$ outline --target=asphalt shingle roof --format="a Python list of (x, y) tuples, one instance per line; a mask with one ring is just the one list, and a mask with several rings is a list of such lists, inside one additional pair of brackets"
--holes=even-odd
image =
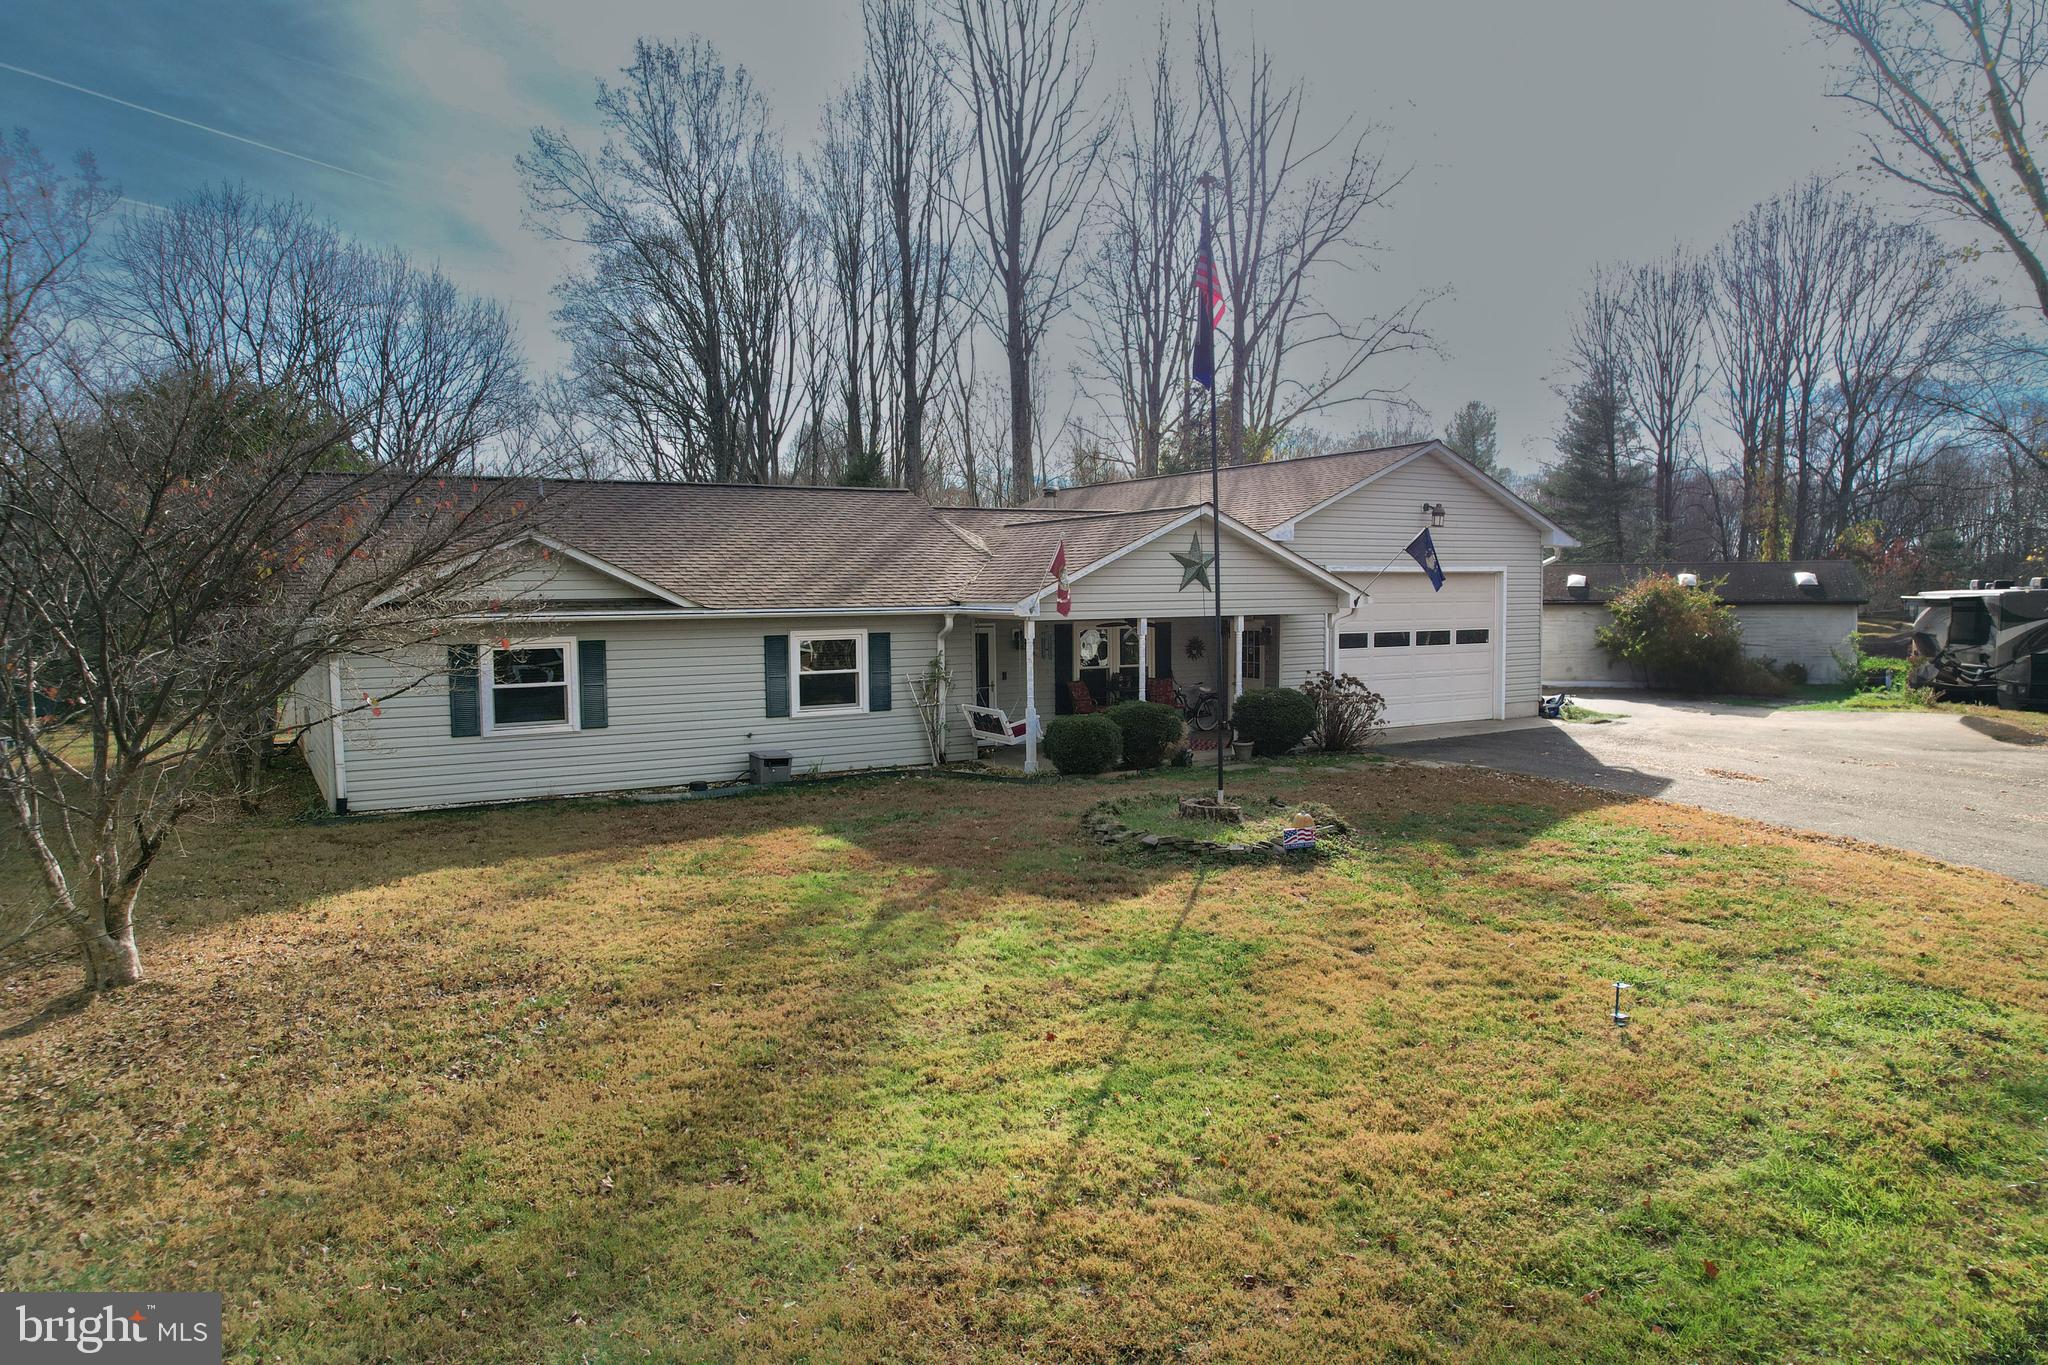
[[(1621, 589), (1650, 574), (1695, 573), (1703, 587), (1724, 579), (1715, 590), (1722, 600), (1737, 605), (1804, 604), (1863, 604), (1869, 596), (1859, 570), (1850, 561), (1746, 562), (1684, 561), (1624, 563), (1590, 563), (1556, 562), (1545, 565), (1544, 600), (1547, 604), (1603, 603)], [(1800, 588), (1793, 575), (1802, 571), (1814, 573), (1819, 583), (1816, 588)], [(1584, 575), (1585, 588), (1573, 591), (1566, 585), (1571, 575)]]
[[(904, 490), (777, 485), (690, 484), (600, 480), (519, 480), (537, 530), (682, 599), (712, 610), (816, 610), (994, 604), (1018, 601), (1046, 585), (1051, 556), (1064, 538), (1070, 571), (1078, 571), (1209, 501), (1209, 474), (1202, 472), (1056, 490), (1019, 508), (935, 508)], [(1222, 509), (1256, 531), (1267, 531), (1406, 459), (1431, 442), (1224, 469), (1220, 474)]]
[[(1367, 478), (1384, 471), (1434, 442), (1225, 467), (1219, 473), (1220, 503), (1225, 514), (1263, 533), (1338, 495)], [(1033, 504), (1045, 511), (1133, 511), (1207, 504), (1210, 494), (1210, 472), (1202, 471), (1052, 490)]]
[(582, 480), (519, 481), (534, 530), (698, 606), (714, 610), (811, 610), (1001, 604), (1020, 600), (1047, 584), (1049, 563), (1061, 539), (1066, 539), (1070, 571), (1079, 570), (1175, 519), (1186, 507), (1103, 513), (1041, 509), (935, 508), (903, 490)]

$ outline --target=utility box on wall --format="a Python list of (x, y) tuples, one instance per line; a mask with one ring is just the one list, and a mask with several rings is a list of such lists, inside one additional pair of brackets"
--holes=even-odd
[(785, 749), (757, 749), (750, 752), (751, 777), (756, 784), (779, 784), (789, 782), (791, 777), (792, 754)]

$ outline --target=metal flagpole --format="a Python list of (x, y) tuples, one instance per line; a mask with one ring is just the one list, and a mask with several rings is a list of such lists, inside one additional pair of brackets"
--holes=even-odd
[[(1218, 464), (1217, 415), (1217, 390), (1213, 380), (1212, 361), (1211, 406), (1209, 427), (1212, 495), (1212, 560), (1214, 615), (1216, 688), (1221, 706), (1217, 748), (1216, 800), (1219, 805), (1225, 802), (1224, 762), (1231, 734), (1230, 723), (1232, 700), (1227, 689), (1221, 582), (1220, 474)], [(1204, 225), (1209, 223), (1211, 177), (1204, 176)], [(1205, 315), (1204, 321), (1213, 328), (1213, 319)], [(1214, 269), (1212, 256), (1211, 275), (1213, 280)]]

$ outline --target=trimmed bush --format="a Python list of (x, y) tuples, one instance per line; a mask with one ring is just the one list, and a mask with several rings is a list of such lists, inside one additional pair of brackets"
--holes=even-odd
[(1627, 663), (1652, 687), (1704, 693), (1754, 688), (1760, 676), (1776, 678), (1751, 664), (1742, 654), (1740, 628), (1732, 609), (1708, 587), (1689, 587), (1667, 574), (1648, 575), (1613, 596), (1608, 605), (1613, 621), (1596, 632), (1596, 642), (1616, 661)]
[(1062, 775), (1094, 775), (1118, 767), (1123, 755), (1122, 730), (1105, 713), (1057, 717), (1045, 727), (1043, 748), (1047, 758)]
[(1300, 744), (1316, 726), (1318, 718), (1317, 707), (1304, 692), (1289, 688), (1276, 688), (1245, 693), (1231, 707), (1230, 721), (1236, 738), (1254, 743), (1256, 754), (1271, 757), (1284, 755)]
[(1183, 741), (1185, 728), (1181, 713), (1171, 706), (1133, 699), (1108, 708), (1106, 715), (1121, 731), (1124, 766), (1134, 769), (1151, 769), (1163, 765)]
[(1362, 751), (1384, 730), (1385, 698), (1369, 688), (1357, 676), (1319, 671), (1306, 681), (1303, 691), (1316, 709), (1317, 719), (1310, 736), (1317, 749), (1326, 753), (1346, 753)]

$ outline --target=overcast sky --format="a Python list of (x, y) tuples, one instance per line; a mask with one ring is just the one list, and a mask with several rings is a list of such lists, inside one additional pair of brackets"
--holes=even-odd
[[(1391, 159), (1415, 168), (1393, 207), (1377, 216), (1377, 269), (1332, 285), (1340, 309), (1360, 312), (1436, 285), (1454, 292), (1428, 316), (1445, 356), (1412, 366), (1412, 394), (1439, 418), (1469, 396), (1496, 404), (1509, 463), (1528, 470), (1547, 458), (1560, 407), (1551, 392), (1576, 294), (1595, 262), (1647, 258), (1679, 240), (1708, 243), (1752, 203), (1811, 173), (1854, 172), (1862, 157), (1853, 111), (1825, 98), (1824, 56), (1783, 0), (1436, 0), (1428, 4), (1271, 0), (1226, 9), (1240, 36), (1254, 29), (1284, 69), (1305, 80), (1316, 127), (1352, 119), (1382, 125)], [(25, 127), (54, 156), (89, 148), (131, 199), (160, 204), (224, 176), (311, 202), (361, 238), (398, 245), (509, 305), (539, 367), (559, 357), (548, 314), (562, 254), (526, 230), (514, 161), (536, 123), (589, 133), (594, 80), (623, 66), (635, 36), (700, 33), (754, 72), (794, 142), (808, 142), (821, 100), (858, 62), (857, 0), (653, 3), (648, 0), (380, 0), (315, 8), (281, 1), (12, 0), (0, 62), (158, 112), (148, 112), (0, 68), (0, 124)], [(1140, 0), (1096, 0), (1092, 22), (1105, 89), (1146, 61), (1157, 8)]]

